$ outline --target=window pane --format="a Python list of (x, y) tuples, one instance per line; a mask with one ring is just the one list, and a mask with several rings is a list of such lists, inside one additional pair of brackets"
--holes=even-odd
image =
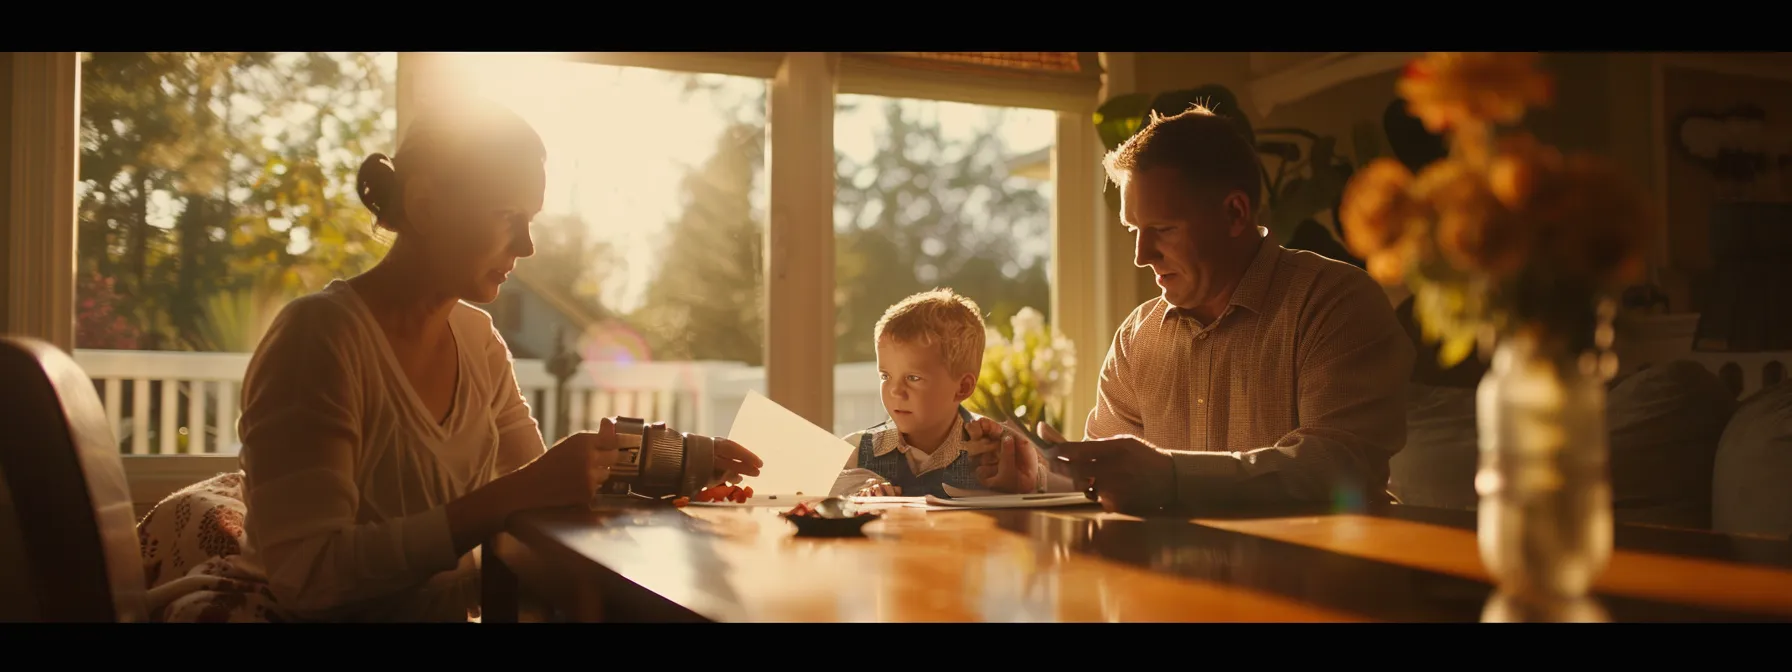
[(518, 361), (519, 376), (532, 391), (538, 418), (565, 418), (565, 426), (544, 420), (544, 434), (594, 427), (602, 416), (620, 414), (665, 421), (682, 431), (724, 434), (748, 388), (763, 390), (763, 235), (769, 196), (765, 179), (767, 82), (761, 79), (570, 62), (510, 55), (464, 55), (451, 60), (449, 87), (495, 99), (530, 120), (548, 147), (548, 186), (543, 213), (535, 221), (536, 256), (522, 260), (490, 310), (518, 360), (551, 359), (565, 339), (587, 361), (583, 371), (569, 380), (562, 410), (554, 379), (539, 365)]
[(1057, 128), (1054, 112), (863, 95), (839, 95), (834, 135), (838, 170), (836, 193), (838, 361), (852, 370), (836, 393), (836, 425), (861, 429), (886, 417), (879, 399), (872, 332), (884, 310), (905, 296), (937, 287), (949, 287), (979, 303), (990, 326), (1006, 331), (1011, 317), (1027, 306), (1050, 316), (1051, 178), (1050, 154)]
[(237, 392), (249, 355), (272, 316), (290, 299), (369, 268), (385, 250), (352, 188), (360, 160), (371, 151), (389, 151), (395, 123), (396, 56), (389, 53), (322, 53), (112, 52), (82, 54), (76, 359), (96, 382), (124, 451), (134, 453), (233, 453)]

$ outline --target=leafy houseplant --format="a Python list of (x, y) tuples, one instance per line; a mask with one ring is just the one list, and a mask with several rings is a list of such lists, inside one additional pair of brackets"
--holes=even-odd
[(1039, 310), (1028, 307), (1020, 310), (1010, 319), (1010, 336), (1005, 336), (994, 326), (987, 328), (982, 366), (976, 387), (967, 404), (968, 410), (1000, 420), (1013, 419), (1030, 429), (1042, 420), (1055, 427), (1063, 427), (1063, 413), (1076, 368), (1076, 357), (1073, 343), (1054, 327), (1048, 326)]
[(1610, 349), (1616, 294), (1643, 274), (1642, 240), (1656, 223), (1649, 201), (1612, 163), (1591, 155), (1567, 155), (1509, 127), (1519, 122), (1529, 107), (1551, 103), (1554, 87), (1533, 53), (1445, 53), (1429, 54), (1410, 63), (1397, 86), (1409, 109), (1429, 130), (1448, 134), (1449, 155), (1414, 172), (1391, 158), (1370, 162), (1352, 178), (1341, 207), (1347, 243), (1382, 283), (1405, 283), (1414, 290), (1414, 315), (1427, 339), (1441, 343), (1439, 362), (1448, 368), (1481, 344), (1494, 344), (1492, 363), (1478, 387), (1480, 556), (1500, 587), (1485, 617), (1494, 620), (1573, 620), (1587, 616), (1585, 595), (1610, 556), (1612, 528), (1604, 383), (1617, 368)]
[[(1114, 150), (1140, 130), (1153, 113), (1163, 116), (1178, 114), (1198, 104), (1233, 122), (1264, 158), (1263, 179), (1266, 187), (1263, 222), (1282, 245), (1289, 245), (1299, 231), (1316, 229), (1325, 233), (1327, 252), (1341, 252), (1341, 235), (1327, 229), (1314, 218), (1329, 210), (1337, 223), (1336, 208), (1355, 167), (1382, 154), (1382, 131), (1374, 122), (1362, 121), (1352, 128), (1352, 139), (1357, 155), (1353, 158), (1338, 152), (1337, 139), (1298, 128), (1254, 128), (1230, 90), (1217, 84), (1197, 88), (1153, 94), (1137, 93), (1118, 96), (1103, 104), (1093, 118), (1099, 136), (1108, 150)], [(1111, 208), (1118, 212), (1118, 192), (1110, 188), (1106, 193)]]

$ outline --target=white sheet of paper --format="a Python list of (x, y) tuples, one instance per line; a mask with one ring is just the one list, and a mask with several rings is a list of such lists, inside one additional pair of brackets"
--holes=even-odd
[(856, 447), (758, 393), (749, 390), (726, 438), (735, 441), (762, 459), (761, 476), (744, 478), (742, 485), (753, 486), (756, 498), (772, 494), (794, 496), (798, 493), (824, 496), (828, 494), (843, 466)]
[(959, 488), (950, 484), (943, 484), (943, 489), (948, 496), (955, 499), (970, 497), (1000, 496), (1006, 494), (997, 491), (980, 489), (975, 490)]

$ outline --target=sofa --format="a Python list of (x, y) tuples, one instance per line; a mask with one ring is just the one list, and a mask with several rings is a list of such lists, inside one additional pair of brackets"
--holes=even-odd
[[(1738, 399), (1732, 389), (1704, 364), (1681, 359), (1655, 364), (1612, 380), (1608, 386), (1607, 412), (1614, 518), (1618, 522), (1787, 538), (1792, 532), (1792, 380), (1777, 383)], [(1445, 370), (1435, 366), (1435, 348), (1422, 345), (1407, 399), (1407, 445), (1391, 459), (1390, 490), (1405, 504), (1471, 510), (1478, 504), (1474, 481), (1479, 459), (1475, 396), (1482, 365), (1475, 359)], [(1408, 304), (1401, 306), (1400, 314), (1417, 342)]]

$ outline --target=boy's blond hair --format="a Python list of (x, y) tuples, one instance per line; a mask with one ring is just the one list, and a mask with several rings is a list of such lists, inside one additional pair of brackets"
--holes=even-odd
[(955, 375), (980, 373), (986, 337), (986, 332), (980, 309), (975, 302), (948, 289), (936, 289), (909, 296), (887, 309), (875, 326), (874, 341), (888, 336), (893, 342), (938, 347), (949, 370)]

